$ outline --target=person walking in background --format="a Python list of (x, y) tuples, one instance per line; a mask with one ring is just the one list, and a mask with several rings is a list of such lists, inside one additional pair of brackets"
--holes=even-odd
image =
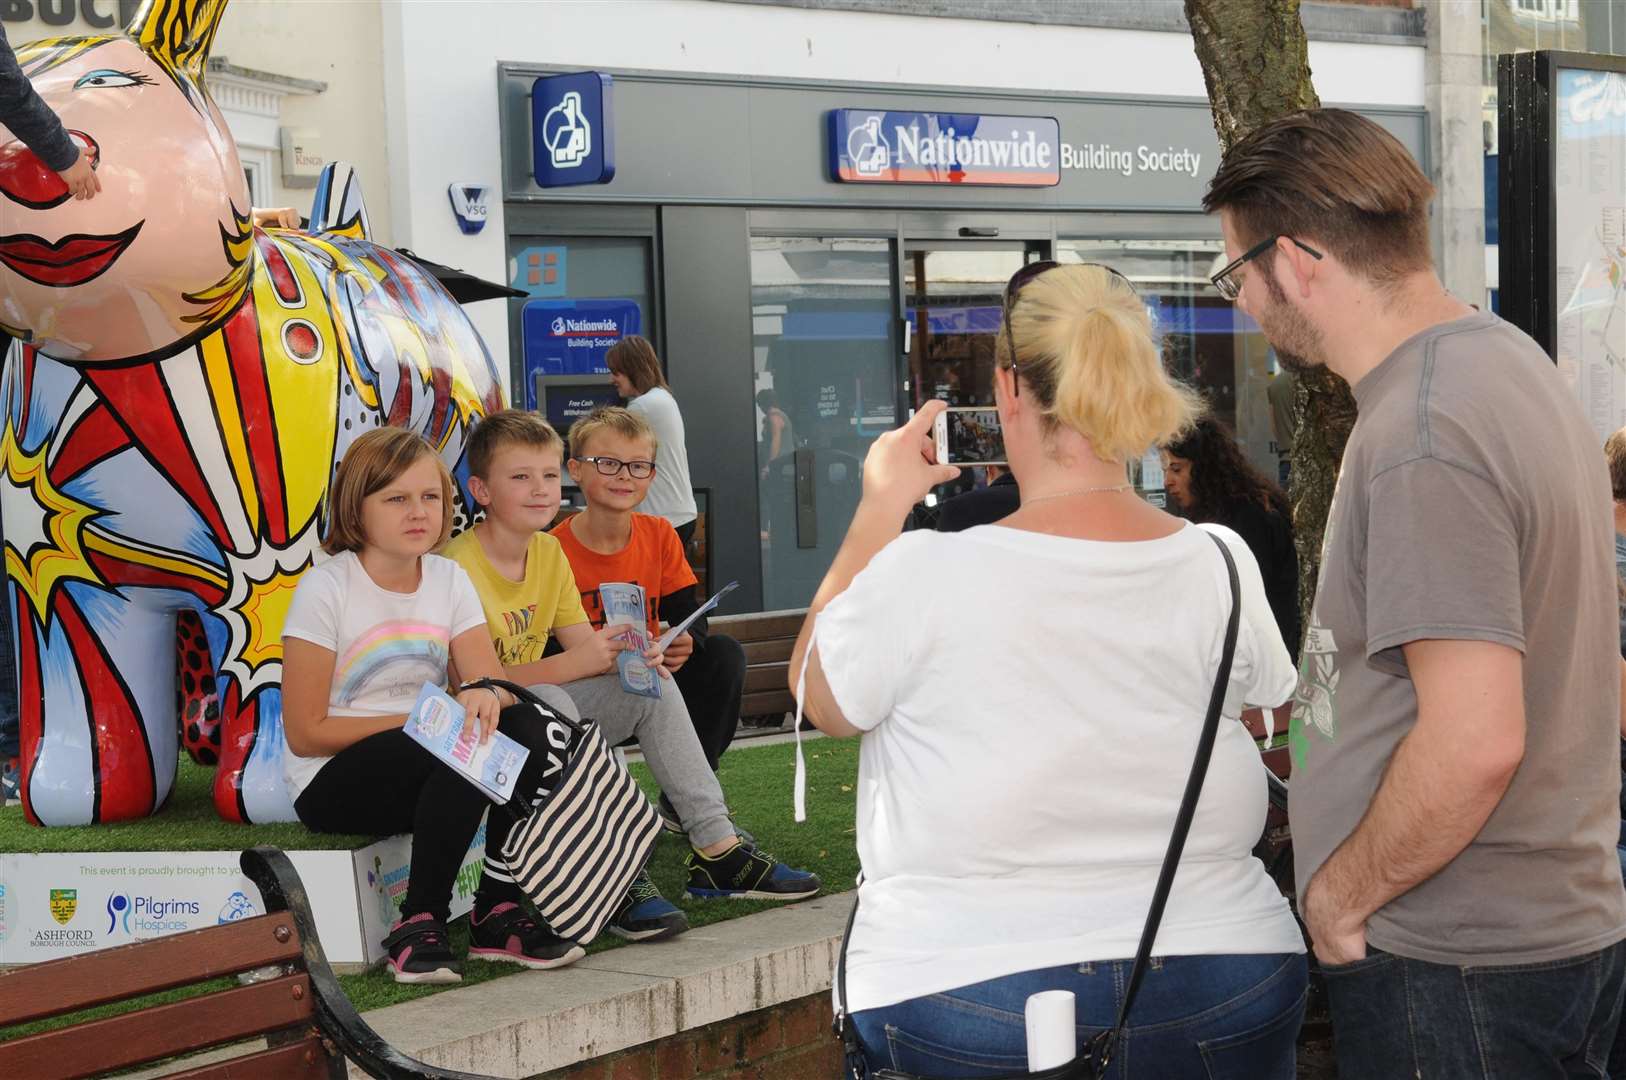
[(1326, 368), (1349, 383), (1358, 407), (1326, 527), (1323, 565), (1304, 645), (1290, 734), (1293, 762), (1290, 804), (1300, 910), (1326, 979), (1340, 1076), (1480, 1078), (1598, 1076), (1616, 1032), (1626, 975), (1626, 895), (1617, 854), (1622, 661), (1618, 652), (1608, 473), (1580, 403), (1544, 351), (1519, 330), (1447, 293), (1434, 271), (1429, 238), (1430, 183), (1398, 140), (1372, 121), (1342, 109), (1314, 109), (1268, 122), (1229, 149), (1203, 202), (1219, 215), (1229, 262), (1212, 281), (1257, 323), (1285, 365)]
[(870, 1068), (959, 1077), (1011, 1075), (1028, 1064), (1023, 1006), (1031, 993), (1062, 988), (1077, 995), (1078, 1040), (1114, 1023), (1215, 684), (1233, 602), (1222, 542), (1237, 567), (1240, 628), (1222, 716), (1193, 825), (1111, 1077), (1291, 1079), (1307, 984), (1305, 946), (1287, 903), (1251, 852), (1265, 824), (1267, 780), (1253, 740), (1237, 719), (1244, 705), (1275, 706), (1291, 698), (1295, 677), (1247, 545), (1225, 526), (1188, 524), (1141, 500), (1127, 481), (1125, 464), (1182, 430), (1199, 403), (1165, 374), (1145, 305), (1127, 281), (1097, 266), (1030, 264), (1009, 283), (992, 378), (1010, 466), (1020, 482), (1021, 509), (999, 524), (955, 534), (900, 530), (914, 503), (957, 471), (932, 462), (931, 425), (946, 405), (929, 400), (907, 425), (876, 440), (864, 464), (862, 504), (800, 631), (789, 667), (792, 688), (807, 656), (804, 708), (826, 735), (863, 737), (856, 807), (863, 878), (847, 949), (845, 1001)]
[(763, 474), (767, 472), (769, 465), (783, 454), (792, 452), (796, 447), (793, 425), (788, 415), (778, 404), (775, 392), (771, 389), (763, 389), (756, 394), (756, 403), (764, 414), (763, 427), (763, 454), (760, 467)]
[(627, 409), (643, 417), (654, 431), (657, 442), (655, 477), (644, 500), (636, 508), (638, 512), (665, 518), (676, 530), (686, 553), (694, 532), (697, 509), (691, 484), (682, 416), (663, 374), (659, 359), (650, 342), (640, 335), (628, 335), (609, 349), (605, 358), (616, 390), (627, 402)]
[(1300, 641), (1300, 619), (1297, 593), (1298, 563), (1293, 541), (1289, 504), (1283, 491), (1249, 462), (1228, 427), (1211, 417), (1204, 417), (1164, 450), (1165, 485), (1183, 515), (1192, 521), (1224, 524), (1242, 536), (1259, 565), (1269, 603), (1284, 642), (1296, 659)]

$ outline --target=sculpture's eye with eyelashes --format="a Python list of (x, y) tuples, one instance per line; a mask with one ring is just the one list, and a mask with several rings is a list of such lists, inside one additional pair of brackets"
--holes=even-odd
[(141, 73), (108, 69), (100, 69), (81, 76), (74, 84), (74, 89), (95, 88), (116, 88), (155, 85), (155, 81)]

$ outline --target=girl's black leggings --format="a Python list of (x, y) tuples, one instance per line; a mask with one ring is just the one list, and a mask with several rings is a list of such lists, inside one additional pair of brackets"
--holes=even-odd
[[(499, 807), (473, 785), (399, 729), (374, 734), (344, 749), (322, 767), (294, 803), (300, 821), (315, 832), (391, 835), (411, 832), (413, 840), (408, 888), (400, 910), (403, 919), (426, 911), (442, 921), (447, 920), (454, 880), (484, 812), (490, 808), (486, 837), (487, 864), (502, 867), (501, 848), (513, 823), (509, 810)], [(512, 707), (503, 711), (498, 729), (531, 750), (514, 790), (532, 799), (539, 790), (547, 756), (546, 722), (534, 708)], [(484, 901), (518, 889), (510, 882), (495, 882), (488, 871), (479, 887)]]

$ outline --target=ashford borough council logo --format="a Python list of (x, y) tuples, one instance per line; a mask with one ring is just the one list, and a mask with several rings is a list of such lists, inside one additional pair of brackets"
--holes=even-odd
[(55, 921), (62, 925), (66, 925), (73, 919), (77, 909), (77, 889), (49, 889), (49, 910)]

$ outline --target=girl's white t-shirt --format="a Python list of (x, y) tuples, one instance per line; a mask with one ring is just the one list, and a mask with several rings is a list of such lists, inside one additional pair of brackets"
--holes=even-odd
[[(367, 574), (355, 552), (345, 552), (307, 570), (300, 579), (284, 624), (283, 637), (296, 637), (335, 652), (335, 664), (329, 701), (329, 716), (370, 716), (410, 713), (425, 682), (444, 687), (448, 672), (450, 641), (471, 628), (485, 625), (484, 612), (473, 584), (460, 564), (436, 555), (422, 556), (419, 588), (411, 594), (384, 590)], [(284, 774), (292, 797), (296, 799), (330, 757), (301, 757), (284, 745)]]
[(863, 731), (858, 787), (858, 846), (865, 879), (848, 953), (847, 1009), (875, 1008), (1027, 970), (1134, 956), (1187, 778), (1217, 672), (1231, 601), (1225, 564), (1204, 529), (1225, 541), (1238, 567), (1243, 613), (1223, 718), (1202, 795), (1157, 938), (1154, 955), (1304, 952), (1290, 908), (1250, 851), (1264, 828), (1267, 780), (1255, 742), (1238, 721), (1243, 705), (1276, 706), (1292, 696), (1296, 675), (1269, 608), (1256, 562), (1241, 538), (1224, 526), (1189, 526), (1162, 540), (1118, 543), (1055, 537), (995, 525), (949, 534), (910, 531), (888, 545), (819, 616), (814, 633), (821, 665), (844, 717)]
[(644, 416), (654, 430), (657, 438), (655, 477), (645, 498), (636, 508), (639, 512), (666, 518), (675, 528), (695, 520), (697, 512), (687, 460), (684, 423), (676, 401), (667, 389), (656, 387), (628, 401), (627, 408)]

